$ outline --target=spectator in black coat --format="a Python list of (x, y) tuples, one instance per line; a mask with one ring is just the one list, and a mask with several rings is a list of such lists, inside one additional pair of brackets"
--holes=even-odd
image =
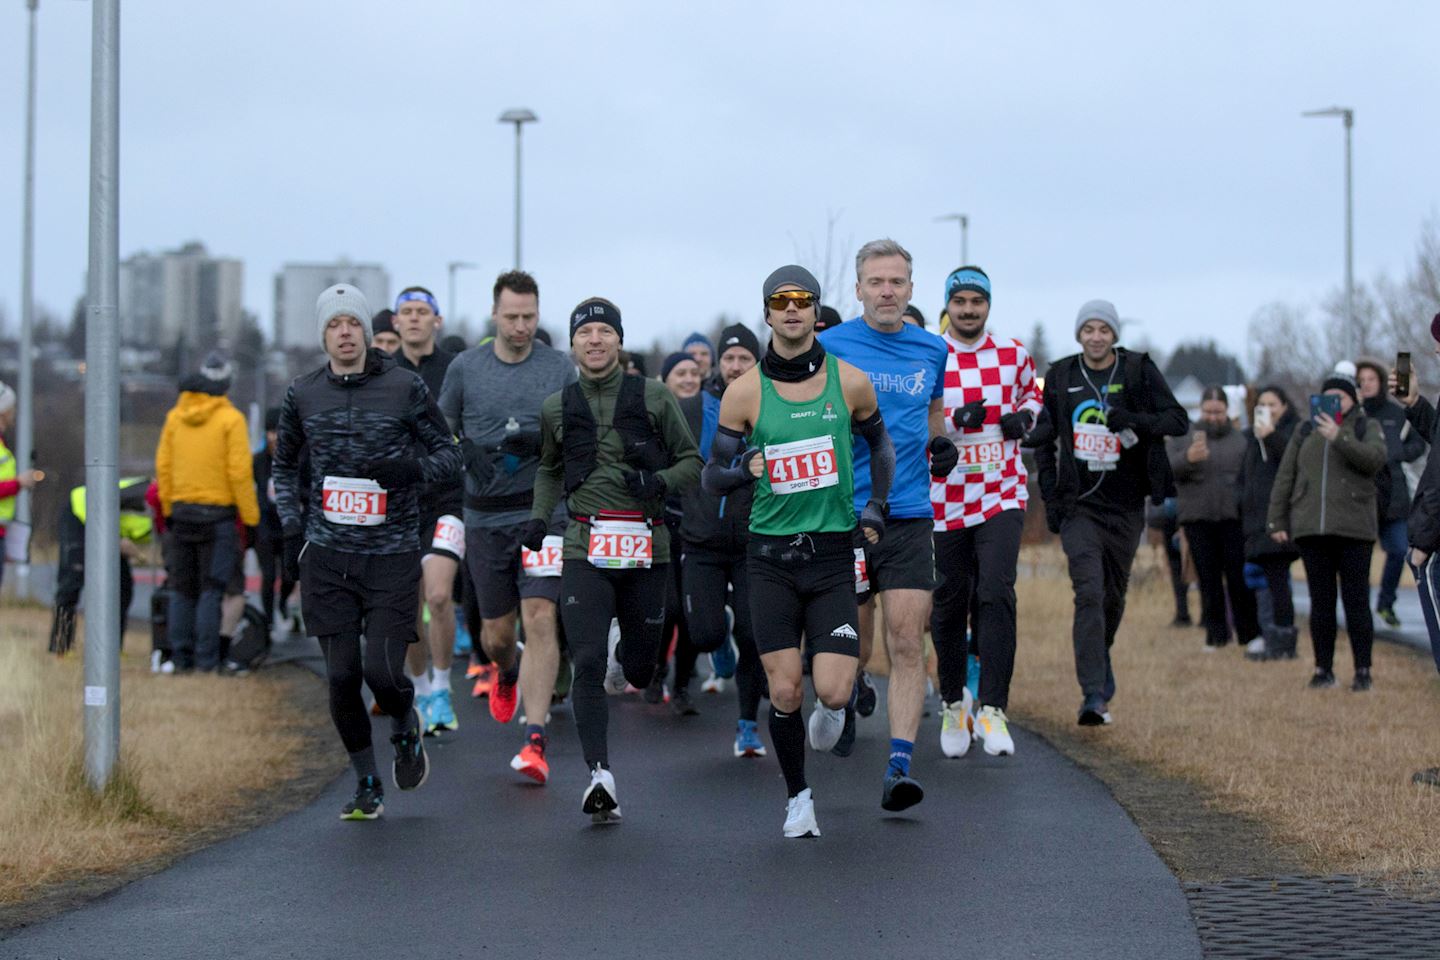
[(1405, 408), (1389, 396), (1386, 384), (1388, 371), (1377, 361), (1365, 359), (1357, 362), (1357, 389), (1367, 416), (1384, 430), (1387, 449), (1387, 466), (1377, 477), (1377, 504), (1380, 544), (1386, 556), (1375, 606), (1376, 612), (1387, 625), (1398, 628), (1400, 622), (1393, 609), (1407, 551), (1406, 523), (1410, 510), (1411, 499), (1403, 466), (1422, 457), (1427, 447), (1426, 439), (1408, 423)]
[(1292, 659), (1296, 657), (1297, 630), (1295, 626), (1290, 569), (1299, 554), (1290, 543), (1277, 543), (1268, 534), (1266, 525), (1269, 500), (1279, 466), (1291, 437), (1300, 420), (1284, 390), (1272, 385), (1262, 389), (1258, 395), (1251, 428), (1245, 431), (1247, 444), (1240, 474), (1241, 514), (1246, 561), (1260, 567), (1264, 573), (1271, 604), (1272, 621), (1259, 645), (1247, 646), (1247, 655), (1253, 659)]

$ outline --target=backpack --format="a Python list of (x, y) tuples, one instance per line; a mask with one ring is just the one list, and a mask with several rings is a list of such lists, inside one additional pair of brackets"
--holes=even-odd
[(267, 658), (270, 651), (271, 641), (269, 626), (262, 611), (248, 602), (230, 640), (228, 651), (222, 651), (222, 660), (235, 672), (246, 672), (259, 668)]

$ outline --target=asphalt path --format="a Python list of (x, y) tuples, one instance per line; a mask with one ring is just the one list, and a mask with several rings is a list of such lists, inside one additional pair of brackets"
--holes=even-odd
[[(938, 719), (927, 718), (913, 770), (928, 792), (922, 805), (891, 815), (878, 806), (888, 747), (883, 692), (877, 716), (861, 721), (857, 749), (848, 760), (812, 753), (807, 757), (823, 838), (783, 839), (784, 791), (776, 761), (733, 759), (734, 694), (700, 695), (701, 716), (683, 719), (631, 696), (611, 699), (612, 762), (625, 821), (595, 826), (578, 809), (587, 777), (568, 708), (558, 708), (551, 723), (551, 784), (533, 785), (507, 768), (523, 730), (493, 723), (484, 702), (460, 697), (461, 730), (430, 744), (433, 771), (422, 789), (404, 794), (387, 783), (385, 816), (377, 822), (341, 822), (337, 814), (354, 787), (348, 774), (329, 786), (314, 804), (255, 831), (211, 847), (91, 904), (0, 940), (0, 957), (59, 958), (515, 957), (740, 958), (1012, 957), (1199, 958), (1202, 952), (1182, 889), (1106, 789), (1033, 735), (1016, 730), (1017, 756), (943, 759), (938, 750)], [(376, 722), (376, 740), (388, 754), (388, 719)]]

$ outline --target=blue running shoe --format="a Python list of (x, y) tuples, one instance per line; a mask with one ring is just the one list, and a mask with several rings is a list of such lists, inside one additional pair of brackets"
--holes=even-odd
[(967, 681), (966, 686), (970, 689), (972, 701), (979, 702), (979, 686), (981, 663), (978, 657), (969, 653), (967, 667)]
[(434, 735), (435, 731), (432, 713), (434, 698), (433, 694), (419, 695), (414, 696), (414, 708), (419, 713), (421, 720), (421, 729), (426, 736)]
[(458, 731), (458, 719), (453, 708), (452, 695), (450, 689), (441, 689), (430, 695), (428, 720), (430, 731), (434, 733)]
[(737, 731), (734, 744), (734, 756), (738, 758), (747, 757), (765, 757), (767, 753), (766, 748), (759, 737), (757, 722), (740, 719), (737, 724)]
[(728, 637), (720, 648), (710, 654), (711, 668), (715, 675), (722, 679), (732, 679), (735, 675), (738, 663), (738, 652), (732, 639)]
[(473, 649), (473, 640), (469, 631), (461, 619), (457, 616), (456, 637), (453, 650), (453, 656), (457, 658), (468, 657)]

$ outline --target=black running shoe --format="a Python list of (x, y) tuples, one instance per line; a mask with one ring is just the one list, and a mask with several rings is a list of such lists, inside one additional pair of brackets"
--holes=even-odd
[(840, 737), (832, 748), (831, 752), (838, 757), (848, 757), (853, 751), (856, 738), (856, 718), (858, 706), (847, 704), (845, 708), (844, 723)]
[(1355, 671), (1355, 675), (1351, 687), (1352, 692), (1362, 692), (1369, 691), (1372, 687), (1372, 680), (1370, 668), (1360, 668)]
[(887, 777), (884, 784), (881, 806), (885, 810), (895, 812), (902, 811), (923, 801), (924, 792), (920, 784), (909, 777), (892, 772)]
[(870, 717), (874, 712), (877, 705), (877, 690), (867, 672), (862, 670), (858, 676), (858, 694), (855, 705), (856, 712), (862, 717)]
[(645, 702), (651, 704), (660, 704), (666, 699), (665, 693), (664, 674), (657, 671), (650, 683), (643, 692), (642, 697)]
[(383, 789), (379, 777), (367, 776), (360, 780), (355, 795), (343, 808), (340, 816), (341, 820), (375, 820), (383, 813)]
[(1332, 670), (1317, 668), (1315, 672), (1308, 683), (1308, 688), (1313, 689), (1324, 689), (1333, 688), (1337, 686), (1336, 678)]
[(399, 790), (413, 790), (424, 784), (428, 777), (429, 761), (423, 742), (424, 723), (417, 708), (412, 708), (412, 725), (405, 733), (392, 735), (391, 741), (395, 748), (395, 758), (392, 770), (393, 780)]
[(673, 711), (679, 716), (686, 717), (699, 715), (700, 711), (695, 707), (691, 699), (687, 688), (677, 688), (672, 694), (670, 703)]

